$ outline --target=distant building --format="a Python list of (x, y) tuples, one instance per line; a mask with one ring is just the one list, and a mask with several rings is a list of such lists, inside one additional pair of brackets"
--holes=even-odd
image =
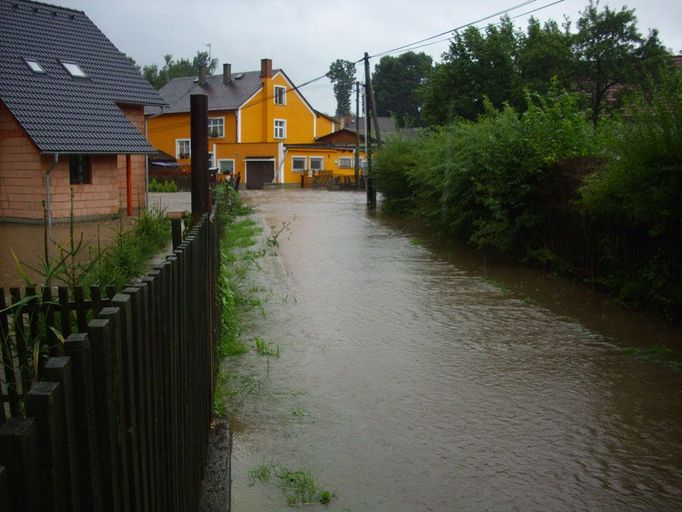
[(208, 96), (209, 133), (208, 152), (210, 166), (222, 173), (240, 173), (242, 183), (248, 188), (262, 188), (267, 185), (300, 185), (303, 177), (324, 173), (348, 175), (354, 172), (346, 167), (347, 160), (353, 158), (353, 149), (341, 144), (319, 143), (319, 138), (334, 133), (337, 127), (334, 119), (313, 109), (309, 103), (281, 69), (273, 69), (271, 59), (261, 59), (261, 70), (233, 73), (229, 64), (224, 64), (222, 75), (190, 77), (173, 79), (158, 91), (169, 105), (164, 108), (147, 108), (148, 140), (157, 149), (175, 156), (180, 165), (189, 165), (191, 157), (190, 122), (190, 96), (195, 93)]
[(163, 105), (163, 99), (83, 12), (26, 0), (0, 0), (0, 219), (39, 220), (43, 218), (43, 203), (49, 204), (50, 218), (61, 219), (70, 216), (71, 194), (73, 189), (73, 211), (76, 217), (113, 216), (126, 207), (145, 207), (146, 177), (145, 155), (155, 152), (145, 139), (144, 105)]

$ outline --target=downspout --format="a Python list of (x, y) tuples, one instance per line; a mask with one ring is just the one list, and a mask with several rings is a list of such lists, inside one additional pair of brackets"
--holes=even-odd
[(50, 228), (52, 224), (51, 205), (51, 180), (50, 175), (52, 171), (58, 163), (59, 159), (59, 153), (54, 153), (53, 157), (53, 161), (50, 165), (46, 172), (45, 176), (46, 198), (46, 202), (47, 224)]
[(48, 243), (51, 238), (52, 215), (51, 208), (51, 179), (50, 174), (57, 165), (59, 160), (59, 153), (53, 153), (53, 160), (46, 172), (45, 177), (45, 182), (46, 192), (45, 206), (47, 218), (47, 222), (45, 236), (45, 256), (46, 262), (49, 261), (49, 247)]

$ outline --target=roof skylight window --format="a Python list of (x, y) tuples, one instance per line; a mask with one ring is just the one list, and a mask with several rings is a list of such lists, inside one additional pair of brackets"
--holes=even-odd
[(70, 75), (77, 78), (87, 78), (86, 74), (78, 64), (70, 62), (66, 62), (62, 61), (61, 63)]
[(46, 72), (43, 68), (37, 61), (33, 60), (25, 59), (25, 62), (30, 69), (35, 73), (42, 74)]

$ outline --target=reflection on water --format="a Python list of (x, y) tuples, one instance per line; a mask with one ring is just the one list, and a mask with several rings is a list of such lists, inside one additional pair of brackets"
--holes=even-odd
[[(12, 255), (12, 250), (21, 262), (36, 268), (40, 268), (45, 255), (45, 231), (43, 225), (15, 223), (0, 223), (0, 286), (7, 288), (11, 286), (24, 286), (23, 280)], [(88, 245), (95, 249), (99, 241), (100, 247), (106, 247), (112, 240), (121, 220), (103, 220), (90, 222), (79, 222), (74, 225), (74, 240), (77, 245), (83, 235), (84, 248), (79, 254), (79, 260), (84, 262), (89, 256)], [(70, 228), (68, 223), (60, 223), (52, 225), (51, 232), (51, 239), (56, 243), (63, 246), (68, 245), (70, 240)], [(44, 282), (39, 273), (31, 270), (29, 266), (23, 265), (25, 270), (30, 278), (37, 284)], [(51, 258), (59, 252), (53, 243), (48, 243)]]
[(434, 250), (413, 242), (413, 235), (366, 213), (362, 194), (303, 191), (267, 191), (248, 195), (270, 227), (295, 219), (279, 239), (278, 255), (264, 259), (252, 274), (258, 285), (268, 290), (264, 316), (254, 311), (250, 333), (280, 345), (281, 357), (268, 363), (251, 355), (233, 364), (265, 379), (264, 393), (249, 400), (234, 420), (233, 505), (235, 511), (286, 510), (286, 503), (273, 487), (249, 484), (248, 469), (259, 463), (273, 462), (294, 467), (308, 467), (339, 495), (330, 509), (359, 511), (548, 510), (682, 510), (682, 373), (626, 356), (621, 349), (629, 345), (665, 344), (679, 350), (680, 331), (612, 308), (602, 296), (530, 268), (486, 261), (470, 250)]

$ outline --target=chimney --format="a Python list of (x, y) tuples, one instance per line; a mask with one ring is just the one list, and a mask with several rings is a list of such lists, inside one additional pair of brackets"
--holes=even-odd
[(228, 85), (231, 81), (231, 64), (227, 63), (223, 63), (223, 83)]
[(202, 65), (199, 70), (199, 74), (198, 81), (199, 85), (206, 85), (208, 69), (206, 65)]
[(272, 63), (271, 59), (261, 59), (261, 78), (271, 78), (272, 76)]

